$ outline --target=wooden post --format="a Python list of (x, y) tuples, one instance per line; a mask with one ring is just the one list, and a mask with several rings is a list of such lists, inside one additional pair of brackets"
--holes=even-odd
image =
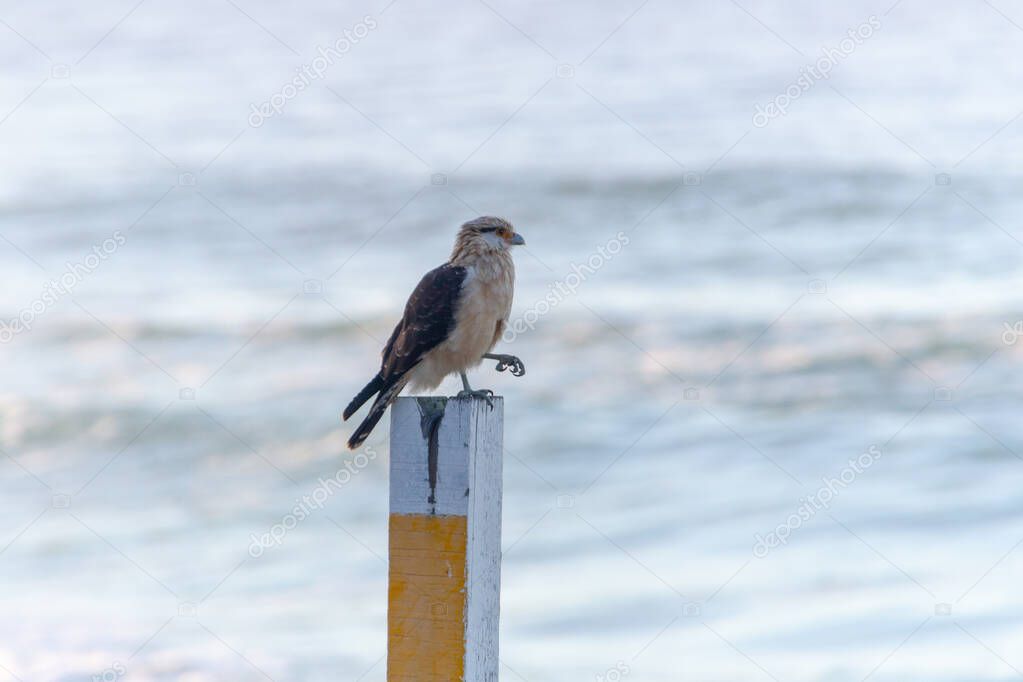
[(497, 682), (500, 587), (503, 421), (503, 398), (495, 397), (493, 409), (483, 399), (399, 398), (392, 407), (390, 462), (389, 578), (387, 682)]

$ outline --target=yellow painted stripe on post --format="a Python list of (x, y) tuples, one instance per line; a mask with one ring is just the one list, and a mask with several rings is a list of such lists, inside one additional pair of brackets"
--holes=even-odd
[(388, 650), (387, 675), (389, 682), (450, 682), (463, 679), (465, 662), (466, 610), (466, 573), (467, 518), (463, 516), (438, 516), (415, 514), (391, 514), (389, 518), (389, 567)]

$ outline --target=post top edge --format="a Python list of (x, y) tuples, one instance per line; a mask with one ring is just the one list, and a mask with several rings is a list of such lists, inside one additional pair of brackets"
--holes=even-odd
[[(465, 397), (453, 396), (400, 396), (393, 402), (407, 402), (414, 401), (420, 404), (436, 404), (445, 405), (449, 402), (454, 402), (463, 401), (473, 403), (486, 403), (486, 399), (478, 396), (469, 396)], [(495, 401), (504, 401), (504, 396), (498, 395), (494, 395), (491, 399)]]

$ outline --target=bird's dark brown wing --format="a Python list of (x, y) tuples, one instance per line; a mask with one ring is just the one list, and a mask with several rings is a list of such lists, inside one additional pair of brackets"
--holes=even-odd
[(453, 329), (467, 271), (464, 267), (445, 264), (429, 273), (424, 277), (408, 300), (403, 318), (395, 328), (383, 352), (381, 372), (369, 382), (344, 411), (343, 418), (347, 419), (376, 393), (376, 398), (367, 415), (348, 441), (349, 448), (355, 449), (365, 441), (381, 418), (389, 404), (400, 394), (408, 380), (407, 373), (422, 361), (424, 355), (444, 341)]
[(424, 355), (446, 339), (455, 326), (455, 317), (467, 272), (465, 267), (444, 264), (425, 275), (408, 300), (403, 318), (396, 327), (383, 353), (381, 376), (386, 384), (395, 381), (416, 366)]

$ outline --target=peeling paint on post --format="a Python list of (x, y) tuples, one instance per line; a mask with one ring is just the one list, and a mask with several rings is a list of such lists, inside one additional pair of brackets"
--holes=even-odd
[(493, 410), (483, 399), (407, 398), (399, 398), (392, 407), (390, 478), (388, 643), (387, 678), (389, 682), (497, 682), (500, 585), (503, 424), (503, 398), (495, 397)]

